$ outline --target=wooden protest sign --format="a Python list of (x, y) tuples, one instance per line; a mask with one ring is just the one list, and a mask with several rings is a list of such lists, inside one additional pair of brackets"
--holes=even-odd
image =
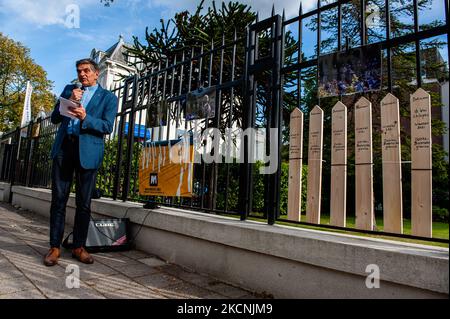
[(383, 99), (380, 104), (381, 112), (381, 126), (382, 148), (383, 193), (383, 208), (384, 232), (403, 233), (403, 225), (402, 220), (403, 216), (402, 197), (401, 156), (400, 125), (399, 100), (393, 95), (389, 93)]
[(347, 107), (340, 101), (335, 104), (332, 110), (332, 125), (331, 148), (331, 171), (330, 216), (330, 224), (332, 225), (344, 227), (346, 226), (346, 210), (347, 166)]
[(299, 221), (301, 220), (301, 200), (302, 178), (302, 153), (303, 143), (303, 112), (299, 109), (295, 107), (290, 116), (290, 134), (289, 157), (289, 171), (288, 194), (288, 220)]
[(323, 142), (323, 111), (317, 104), (310, 112), (309, 124), (308, 157), (308, 169), (307, 192), (307, 201), (306, 216), (308, 222), (319, 224), (320, 222), (321, 184), (322, 186), (322, 164)]
[(372, 114), (371, 110), (372, 106), (370, 102), (362, 96), (355, 105), (355, 203), (355, 212), (356, 220), (355, 225), (357, 229), (373, 230), (374, 221), (373, 177), (372, 138)]
[(412, 234), (417, 236), (432, 237), (432, 150), (431, 127), (431, 102), (430, 95), (420, 87), (411, 97), (410, 103), (411, 105), (411, 162), (412, 173), (411, 180), (411, 194), (412, 198), (411, 207), (411, 214)]

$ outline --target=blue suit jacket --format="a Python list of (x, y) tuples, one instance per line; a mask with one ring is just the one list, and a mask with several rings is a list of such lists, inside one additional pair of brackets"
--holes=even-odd
[[(84, 120), (80, 122), (79, 150), (81, 166), (86, 169), (98, 169), (103, 159), (104, 151), (104, 135), (112, 133), (115, 118), (118, 106), (118, 100), (116, 96), (109, 91), (104, 89), (99, 85), (97, 89), (88, 104), (83, 106), (86, 110), (86, 116)], [(52, 160), (57, 155), (61, 148), (62, 143), (67, 132), (68, 123), (70, 122), (70, 118), (61, 115), (59, 111), (59, 100), (56, 104), (51, 116), (51, 122), (55, 124), (61, 123), (57, 132), (56, 138), (53, 144), (51, 154)], [(76, 85), (67, 85), (60, 96), (69, 99), (73, 90)]]

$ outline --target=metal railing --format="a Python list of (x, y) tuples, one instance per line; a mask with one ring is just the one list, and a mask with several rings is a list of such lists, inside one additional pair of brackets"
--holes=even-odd
[[(355, 25), (359, 34), (354, 40), (356, 46), (379, 42), (385, 53), (386, 69), (385, 79), (386, 91), (393, 92), (392, 50), (398, 46), (410, 43), (414, 43), (416, 66), (416, 87), (422, 86), (420, 42), (433, 37), (447, 35), (448, 46), (448, 1), (444, 1), (446, 10), (445, 24), (423, 29), (419, 27), (418, 0), (413, 0), (414, 28), (407, 34), (393, 34), (390, 23), (392, 0), (376, 1), (384, 5), (385, 34), (377, 38), (370, 35), (365, 23), (367, 1), (340, 0), (324, 5), (318, 0), (316, 9), (306, 13), (300, 8), (299, 15), (288, 19), (273, 12), (270, 18), (256, 22), (248, 27), (246, 38), (237, 38), (236, 31), (233, 40), (227, 42), (224, 35), (220, 43), (211, 42), (208, 48), (201, 45), (180, 50), (166, 57), (147, 74), (128, 78), (111, 90), (119, 99), (119, 108), (112, 133), (105, 137), (105, 156), (97, 176), (97, 186), (105, 196), (115, 199), (146, 202), (152, 200), (164, 205), (218, 213), (238, 215), (243, 220), (250, 216), (267, 219), (269, 224), (289, 220), (281, 219), (281, 184), (287, 179), (282, 174), (282, 157), (278, 156), (277, 173), (257, 177), (254, 164), (245, 159), (243, 163), (206, 163), (194, 164), (194, 190), (192, 198), (170, 197), (152, 197), (139, 195), (139, 183), (138, 164), (140, 155), (147, 142), (174, 139), (193, 129), (193, 122), (186, 120), (186, 107), (188, 94), (207, 87), (215, 87), (217, 108), (214, 117), (198, 121), (201, 130), (211, 127), (222, 129), (229, 127), (241, 128), (262, 127), (277, 129), (279, 135), (278, 154), (286, 144), (282, 137), (292, 107), (305, 107), (305, 88), (301, 86), (307, 76), (316, 86), (318, 82), (318, 71), (304, 72), (317, 67), (323, 41), (322, 19), (324, 14), (337, 12), (336, 29), (337, 45), (332, 51), (348, 48), (351, 44), (343, 29), (345, 10), (356, 10), (359, 20)], [(0, 180), (19, 185), (50, 188), (51, 168), (50, 150), (57, 128), (47, 117), (0, 136)], [(317, 26), (310, 29), (316, 33), (315, 53), (309, 59), (306, 54), (303, 36), (306, 21)], [(166, 125), (151, 127), (149, 118), (161, 113), (160, 106), (166, 107)], [(295, 78), (295, 88), (288, 88), (285, 81), (287, 77)], [(244, 140), (244, 152), (249, 150), (248, 140)], [(266, 142), (266, 151), (270, 151), (270, 143)], [(287, 49), (288, 37), (291, 47)], [(288, 94), (294, 98), (287, 100)], [(342, 229), (325, 225), (330, 228)]]

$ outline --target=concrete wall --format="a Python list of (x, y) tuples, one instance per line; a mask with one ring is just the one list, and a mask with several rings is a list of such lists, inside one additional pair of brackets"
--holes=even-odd
[[(260, 293), (264, 292), (278, 298), (448, 298), (449, 284), (449, 249), (377, 239), (276, 225), (272, 226), (262, 223), (250, 221), (243, 222), (235, 219), (171, 208), (161, 208), (153, 210), (143, 209), (141, 204), (103, 199), (93, 200), (92, 209), (94, 216), (129, 217), (132, 223), (132, 233), (140, 232), (135, 240), (137, 248), (197, 271)], [(45, 216), (49, 215), (51, 192), (47, 190), (13, 186), (13, 204), (35, 211)], [(380, 288), (367, 289), (366, 284), (366, 266), (375, 263), (380, 269)], [(73, 195), (68, 202), (67, 221), (72, 224), (75, 204)]]
[(11, 186), (10, 188), (10, 184), (2, 182), (0, 182), (0, 201), (7, 202), (9, 201), (10, 192)]

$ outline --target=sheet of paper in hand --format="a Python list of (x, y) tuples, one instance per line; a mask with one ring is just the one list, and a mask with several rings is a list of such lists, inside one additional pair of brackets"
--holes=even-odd
[(80, 103), (60, 97), (59, 99), (60, 103), (60, 105), (59, 110), (61, 115), (68, 117), (72, 119), (76, 119), (76, 117), (72, 115), (70, 108), (77, 108), (81, 106)]

